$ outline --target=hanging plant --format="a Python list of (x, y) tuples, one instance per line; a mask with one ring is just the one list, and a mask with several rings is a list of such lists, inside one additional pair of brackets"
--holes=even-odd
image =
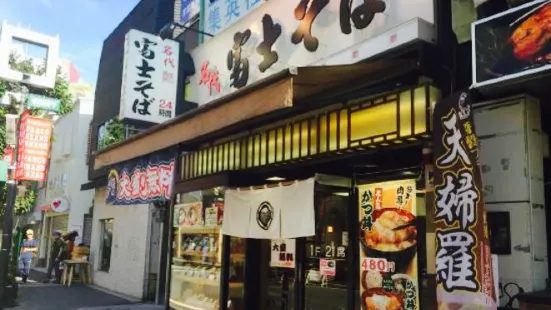
[(36, 199), (36, 192), (33, 190), (27, 190), (25, 194), (26, 195), (18, 196), (17, 197), (15, 202), (14, 215), (18, 216), (23, 215), (24, 215), (30, 212), (34, 206)]

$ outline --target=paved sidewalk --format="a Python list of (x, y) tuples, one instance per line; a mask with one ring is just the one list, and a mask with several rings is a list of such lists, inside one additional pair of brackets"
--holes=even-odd
[(19, 306), (11, 309), (16, 310), (73, 310), (85, 307), (92, 307), (118, 305), (127, 305), (132, 303), (130, 301), (117, 297), (83, 285), (75, 285), (69, 288), (63, 287), (59, 285), (49, 284), (30, 284), (20, 286), (18, 302)]
[(124, 298), (113, 295), (98, 289), (80, 284), (74, 284), (70, 288), (62, 286), (58, 284), (46, 283), (42, 283), (46, 278), (44, 273), (42, 273), (38, 270), (32, 270), (28, 284), (20, 284), (19, 289), (18, 306), (13, 308), (8, 308), (11, 310), (78, 310), (98, 309), (107, 310), (114, 309), (119, 310), (134, 309), (137, 305), (138, 309), (155, 309), (153, 308), (140, 308), (141, 305)]

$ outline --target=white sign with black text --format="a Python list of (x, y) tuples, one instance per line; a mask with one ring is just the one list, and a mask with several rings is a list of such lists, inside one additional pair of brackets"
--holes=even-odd
[(420, 40), (434, 42), (434, 0), (312, 1), (286, 0), (284, 5), (279, 1), (267, 1), (234, 23), (235, 4), (226, 10), (231, 15), (227, 16), (218, 7), (230, 2), (236, 3), (245, 1), (225, 1), (219, 0), (205, 12), (206, 30), (212, 32), (223, 28), (227, 25), (232, 25), (190, 52), (197, 72), (189, 78), (191, 91), (186, 94), (186, 100), (202, 105), (290, 67), (352, 64), (392, 49), (400, 48), (405, 44)]
[(295, 239), (271, 239), (271, 256), (270, 265), (271, 267), (288, 268), (295, 268), (295, 256), (296, 244)]
[(155, 35), (132, 29), (126, 34), (121, 94), (120, 118), (144, 121), (154, 123), (162, 123), (174, 117), (176, 111), (177, 89), (179, 57), (179, 43), (172, 40), (163, 40)]

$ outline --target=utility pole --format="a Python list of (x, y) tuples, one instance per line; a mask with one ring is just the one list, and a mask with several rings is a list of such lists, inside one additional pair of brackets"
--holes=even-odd
[[(17, 192), (17, 182), (15, 179), (16, 168), (18, 157), (19, 125), (20, 120), (18, 120), (16, 128), (16, 142), (13, 160), (14, 162), (14, 170), (11, 175), (11, 177), (7, 182), (7, 189), (6, 204), (4, 216), (2, 238), (2, 242), (0, 252), (0, 310), (3, 310), (3, 303), (5, 296), (5, 290), (7, 283), (7, 277), (9, 269), (10, 253), (12, 246), (13, 220), (13, 214)], [(27, 95), (29, 91), (27, 87), (23, 86), (22, 88), (23, 98), (20, 108), (19, 115), (25, 110)]]

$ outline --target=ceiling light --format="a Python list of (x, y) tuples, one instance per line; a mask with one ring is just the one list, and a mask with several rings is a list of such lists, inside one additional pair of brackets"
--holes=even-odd
[(338, 196), (348, 197), (349, 195), (349, 193), (347, 192), (337, 192), (333, 193), (333, 195)]
[(270, 177), (265, 180), (269, 181), (282, 181), (286, 180), (285, 178), (276, 176), (272, 176), (274, 177)]
[(415, 175), (417, 174), (411, 171), (404, 171), (400, 174), (405, 175)]

